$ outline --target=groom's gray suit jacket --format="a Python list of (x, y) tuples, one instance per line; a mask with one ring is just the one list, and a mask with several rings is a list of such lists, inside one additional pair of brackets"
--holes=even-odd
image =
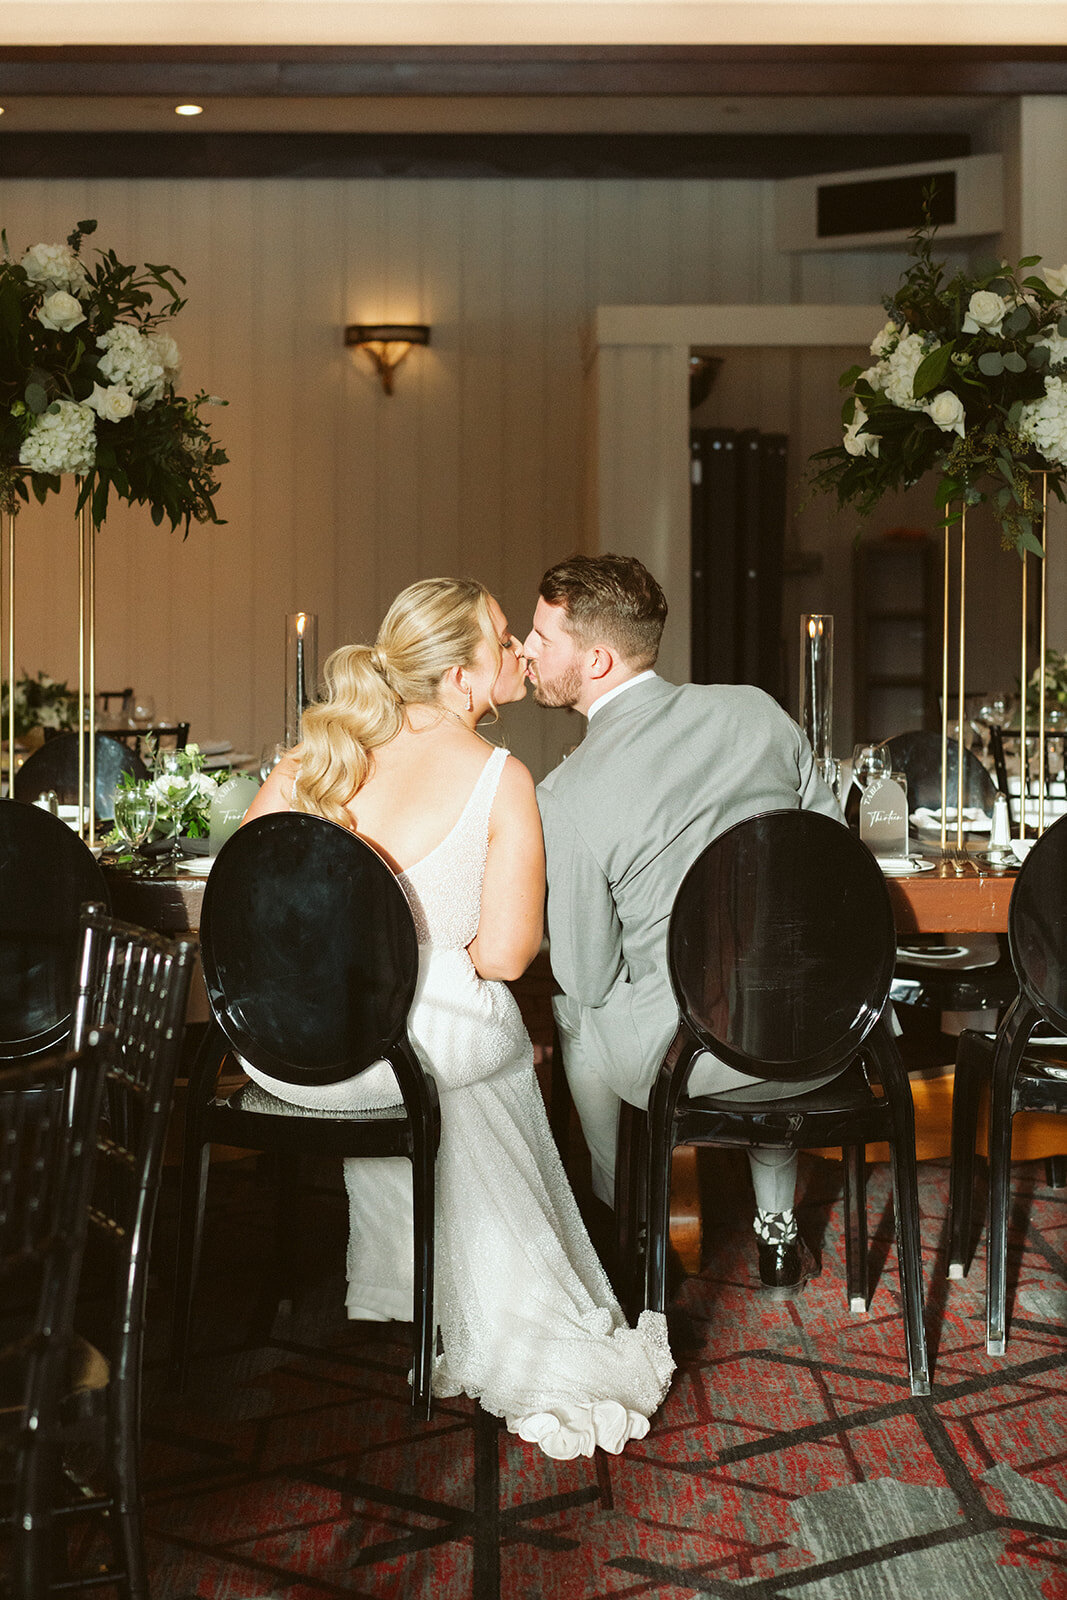
[(666, 966), (667, 929), (674, 898), (687, 869), (711, 840), (736, 823), (761, 811), (796, 807), (842, 818), (836, 801), (819, 776), (804, 733), (766, 693), (749, 686), (672, 685), (655, 676), (620, 694), (592, 717), (583, 743), (539, 785), (537, 793), (544, 827), (548, 872), (548, 924), (552, 970), (564, 994), (556, 1010), (565, 1036), (580, 1031), (583, 1055), (623, 1098), (644, 1106), (653, 1077), (677, 1026), (678, 1014)]

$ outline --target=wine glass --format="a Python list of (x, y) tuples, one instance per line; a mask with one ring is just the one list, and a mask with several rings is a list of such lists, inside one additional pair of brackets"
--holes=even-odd
[(892, 763), (890, 754), (883, 744), (859, 743), (854, 746), (852, 765), (853, 778), (860, 790), (864, 790), (870, 784), (891, 775)]
[(129, 716), (130, 725), (135, 728), (142, 729), (152, 726), (155, 721), (155, 705), (154, 698), (150, 695), (137, 693), (134, 697)]
[(155, 796), (146, 785), (132, 785), (117, 789), (114, 800), (114, 819), (116, 828), (134, 854), (152, 833), (156, 821), (157, 805)]
[(262, 751), (258, 770), (261, 783), (265, 782), (273, 769), (286, 753), (287, 746), (283, 743), (276, 743), (267, 747)]

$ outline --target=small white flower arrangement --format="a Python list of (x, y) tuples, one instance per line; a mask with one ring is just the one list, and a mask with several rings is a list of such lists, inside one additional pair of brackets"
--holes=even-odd
[(1063, 501), (1067, 466), (1067, 265), (1033, 274), (1041, 258), (1027, 257), (1014, 269), (1000, 262), (971, 277), (961, 272), (945, 282), (944, 264), (932, 260), (933, 227), (925, 225), (912, 236), (913, 261), (894, 296), (885, 300), (888, 320), (872, 342), (873, 366), (849, 368), (840, 381), (849, 392), (843, 408), (843, 442), (812, 456), (811, 481), (816, 488), (835, 493), (839, 504), (868, 514), (885, 493), (913, 485), (932, 468), (941, 474), (936, 500), (946, 523), (958, 520), (961, 506), (990, 502), (1000, 522), (1005, 545), (1043, 554), (1035, 529), (1041, 511), (1040, 474), (1046, 474), (1048, 489)]
[[(136, 780), (124, 775), (118, 780), (122, 788), (147, 793), (155, 800), (156, 820), (153, 837), (205, 837), (209, 832), (211, 802), (219, 786), (233, 775), (228, 769), (208, 773), (203, 770), (204, 756), (197, 743), (189, 743), (182, 749), (152, 749), (146, 740), (144, 750), (151, 775), (146, 779)], [(106, 843), (121, 844), (121, 835), (116, 832), (111, 834)]]

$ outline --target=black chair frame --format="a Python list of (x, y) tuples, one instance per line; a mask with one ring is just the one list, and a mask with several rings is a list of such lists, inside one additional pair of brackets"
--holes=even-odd
[[(913, 1106), (907, 1074), (884, 1020), (895, 947), (892, 913), (884, 879), (866, 848), (831, 819), (808, 812), (765, 813), (737, 825), (711, 844), (690, 870), (675, 902), (668, 938), (668, 963), (680, 1011), (679, 1026), (653, 1085), (646, 1119), (634, 1112), (621, 1142), (631, 1144), (631, 1171), (647, 1164), (647, 1230), (645, 1306), (665, 1310), (671, 1161), (675, 1145), (784, 1145), (795, 1149), (840, 1146), (844, 1156), (847, 1289), (852, 1310), (867, 1308), (866, 1143), (885, 1140), (891, 1149), (897, 1246), (911, 1393), (922, 1396), (931, 1392), (924, 1322)], [(686, 920), (690, 895), (712, 853), (731, 849), (744, 831), (755, 839), (781, 834), (801, 853), (819, 839), (845, 863), (850, 854), (862, 880), (864, 914), (878, 934), (878, 967), (867, 975), (867, 996), (841, 1037), (807, 1057), (761, 1064), (716, 1035), (690, 1007), (680, 969), (680, 951), (692, 932)], [(825, 1085), (778, 1100), (745, 1102), (716, 1096), (687, 1097), (686, 1088), (695, 1060), (705, 1049), (743, 1071), (800, 1083), (835, 1072), (841, 1074)], [(627, 1216), (621, 1231), (632, 1240), (638, 1229), (634, 1179), (623, 1177), (621, 1193)], [(810, 909), (813, 920), (833, 918), (836, 909), (827, 901)], [(771, 997), (771, 1005), (789, 1006), (793, 996), (785, 993)], [(875, 1095), (868, 1076), (872, 1068), (883, 1092)], [(744, 953), (740, 935), (735, 958), (739, 969)], [(699, 928), (693, 939), (699, 952), (704, 934)], [(795, 922), (793, 931), (799, 939), (804, 928)]]
[(1018, 876), (1009, 905), (1009, 945), (1021, 992), (1004, 1017), (995, 1037), (969, 1030), (960, 1035), (953, 1094), (950, 1182), (949, 1278), (964, 1278), (970, 1265), (976, 1136), (979, 1104), (987, 1084), (990, 1090), (987, 1280), (987, 1353), (1004, 1355), (1007, 1331), (1007, 1237), (1013, 1120), (1017, 1112), (1067, 1113), (1067, 1067), (1063, 1045), (1042, 1047), (1040, 1034), (1067, 1035), (1067, 993), (1062, 978), (1067, 947), (1067, 909), (1063, 906), (1067, 869), (1067, 818), (1060, 819), (1034, 844)]
[[(193, 1296), (199, 1265), (212, 1143), (269, 1153), (284, 1161), (300, 1154), (328, 1158), (402, 1156), (412, 1164), (414, 1243), (414, 1350), (411, 1405), (428, 1419), (432, 1412), (431, 1376), (436, 1337), (433, 1295), (435, 1212), (435, 1160), (440, 1137), (440, 1107), (436, 1084), (421, 1066), (407, 1037), (406, 1020), (417, 982), (418, 948), (414, 922), (400, 886), (379, 856), (352, 833), (319, 817), (277, 814), (246, 825), (224, 845), (208, 882), (201, 921), (204, 971), (214, 1019), (201, 1047), (189, 1081), (182, 1173), (171, 1356), (172, 1379), (181, 1390), (188, 1375)], [(340, 1081), (378, 1060), (388, 1060), (396, 1076), (404, 1106), (384, 1111), (320, 1116), (243, 1108), (239, 1092), (229, 1100), (216, 1100), (218, 1077), (227, 1054), (263, 1063), (272, 1076), (285, 1073), (284, 1040), (260, 1038), (248, 1020), (245, 997), (232, 993), (216, 947), (227, 897), (227, 865), (275, 839), (344, 854), (345, 868), (338, 861), (335, 876), (356, 880), (361, 872), (388, 900), (400, 981), (392, 1001), (383, 1005), (373, 996), (370, 1003), (386, 1017), (383, 1032), (363, 1042), (360, 1054), (332, 1063), (317, 1081)], [(292, 1227), (293, 1210), (288, 1193), (278, 1195), (280, 1232)], [(316, 940), (340, 938), (336, 928), (315, 923)], [(259, 936), (250, 922), (246, 938), (253, 943)]]

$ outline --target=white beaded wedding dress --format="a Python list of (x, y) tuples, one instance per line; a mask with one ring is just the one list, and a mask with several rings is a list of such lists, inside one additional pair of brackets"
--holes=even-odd
[[(673, 1369), (664, 1316), (647, 1311), (629, 1329), (585, 1230), (551, 1135), (533, 1068), (532, 1047), (509, 989), (478, 977), (466, 948), (477, 933), (490, 811), (507, 752), (492, 752), (454, 828), (434, 850), (398, 878), (414, 914), (420, 945), (419, 983), (409, 1018), (409, 1035), (421, 1062), (437, 1081), (441, 1102), (441, 1141), (437, 1164), (436, 1308), (443, 1349), (434, 1366), (433, 1391), (440, 1396), (468, 1393), (518, 1435), (560, 1460), (591, 1453), (598, 1446), (615, 1453), (648, 1431), (648, 1419), (666, 1395)], [(398, 1158), (345, 1161), (350, 1213), (347, 1308), (351, 1317), (410, 1320), (412, 1312), (411, 1167)], [(391, 1069), (383, 1061), (345, 1084), (303, 1091), (247, 1070), (265, 1091), (332, 1112), (397, 1104), (399, 1095)]]

